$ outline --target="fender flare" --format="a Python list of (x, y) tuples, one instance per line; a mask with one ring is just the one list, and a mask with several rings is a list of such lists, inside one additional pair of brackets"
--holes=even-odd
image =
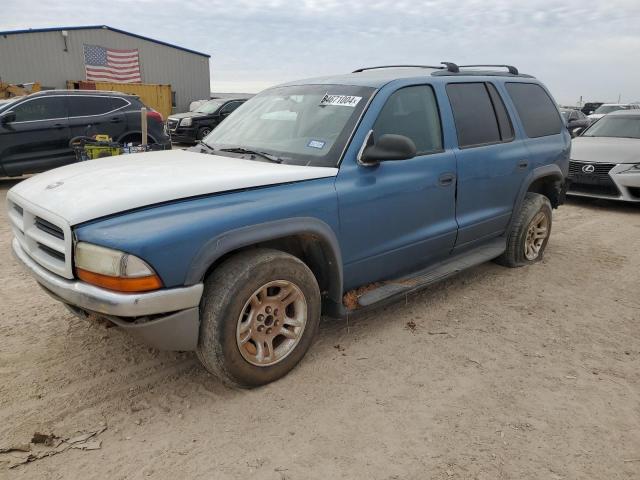
[(185, 285), (192, 285), (202, 281), (208, 269), (220, 258), (227, 253), (262, 242), (297, 235), (310, 235), (317, 238), (320, 242), (328, 262), (327, 274), (329, 278), (328, 297), (335, 302), (341, 303), (343, 283), (343, 273), (341, 253), (337, 237), (329, 225), (319, 219), (311, 217), (295, 217), (243, 227), (225, 232), (211, 239), (202, 246), (191, 262), (185, 280)]
[(560, 182), (560, 183), (564, 183), (565, 177), (561, 169), (556, 163), (545, 165), (532, 169), (522, 183), (514, 207), (507, 231), (510, 231), (513, 222), (520, 211), (522, 203), (531, 185), (538, 179), (546, 177), (551, 177)]

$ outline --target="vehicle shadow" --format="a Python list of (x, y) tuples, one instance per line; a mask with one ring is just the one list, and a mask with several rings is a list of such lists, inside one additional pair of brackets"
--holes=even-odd
[(602, 199), (585, 197), (571, 197), (571, 196), (566, 199), (566, 205), (572, 205), (601, 211), (606, 210), (614, 210), (618, 212), (623, 212), (636, 213), (640, 212), (640, 202), (636, 203)]

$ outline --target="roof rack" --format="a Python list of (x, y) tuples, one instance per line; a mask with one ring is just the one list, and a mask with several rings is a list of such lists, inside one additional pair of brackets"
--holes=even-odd
[(454, 73), (459, 73), (461, 68), (489, 67), (494, 68), (506, 68), (510, 74), (515, 75), (519, 75), (519, 70), (515, 67), (510, 65), (496, 64), (484, 64), (462, 65), (458, 65), (454, 63), (450, 62), (440, 62), (446, 66), (448, 72)]
[(463, 65), (459, 66), (462, 68), (481, 67), (503, 68), (506, 68), (510, 74), (515, 75), (519, 75), (519, 72), (517, 68), (511, 65), (493, 64), (482, 65), (478, 64), (479, 65)]
[(354, 70), (352, 73), (360, 73), (364, 71), (379, 69), (394, 68), (413, 68), (436, 69), (441, 69), (445, 68), (441, 66), (419, 65), (386, 65), (382, 66), (366, 67)]
[[(430, 69), (439, 70), (430, 75), (439, 76), (453, 74), (497, 76), (509, 74), (510, 75), (525, 77), (531, 77), (528, 75), (520, 74), (517, 68), (511, 65), (495, 64), (488, 64), (458, 65), (452, 62), (441, 62), (442, 66), (422, 65), (389, 65), (369, 67), (359, 68), (351, 73), (358, 73), (370, 70), (394, 68), (409, 68)], [(504, 68), (507, 72), (488, 70), (479, 71), (469, 70), (464, 72), (460, 69), (473, 68), (477, 67)]]
[(454, 73), (459, 73), (459, 66), (454, 63), (450, 62), (441, 62), (441, 64), (445, 66), (440, 68), (444, 68), (446, 67), (447, 71)]

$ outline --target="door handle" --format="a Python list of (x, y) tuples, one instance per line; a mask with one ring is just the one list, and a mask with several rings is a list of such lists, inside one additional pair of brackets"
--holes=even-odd
[(115, 117), (110, 120), (111, 123), (119, 123), (121, 122), (121, 118), (119, 117)]
[(528, 160), (523, 160), (518, 163), (518, 167), (522, 169), (527, 168), (529, 164)]
[(442, 186), (447, 186), (453, 184), (454, 178), (455, 180), (455, 175), (451, 173), (445, 173), (439, 176), (439, 184)]
[(55, 128), (64, 128), (65, 126), (66, 125), (59, 123), (57, 123), (52, 126)]

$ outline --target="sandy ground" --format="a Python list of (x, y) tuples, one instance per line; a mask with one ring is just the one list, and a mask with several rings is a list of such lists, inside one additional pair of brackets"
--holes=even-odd
[[(76, 319), (42, 292), (9, 255), (10, 234), (3, 208), (0, 215), (0, 447), (28, 442), (35, 431), (66, 437), (106, 424), (99, 450), (71, 450), (12, 469), (0, 463), (0, 478), (35, 479), (136, 479), (141, 478), (276, 479), (640, 479), (640, 208), (603, 202), (573, 201), (556, 212), (553, 234), (543, 263), (514, 271), (491, 264), (482, 265), (388, 308), (347, 320), (324, 320), (319, 337), (302, 364), (287, 377), (271, 385), (250, 391), (228, 389), (205, 372), (192, 354), (159, 352), (142, 346), (117, 329)], [(0, 201), (14, 181), (0, 181)]]

